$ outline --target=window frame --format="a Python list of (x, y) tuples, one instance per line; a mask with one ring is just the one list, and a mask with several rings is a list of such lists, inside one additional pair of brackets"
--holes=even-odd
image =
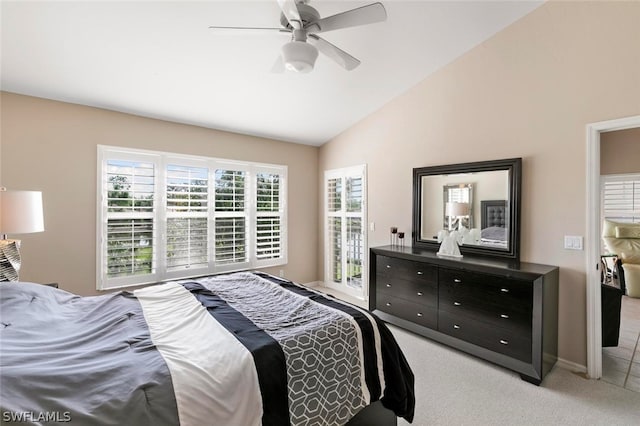
[[(106, 290), (157, 283), (169, 280), (236, 271), (284, 265), (287, 264), (287, 202), (288, 166), (284, 165), (232, 160), (210, 157), (101, 145), (97, 145), (97, 151), (96, 274), (96, 289)], [(148, 274), (130, 275), (119, 277), (108, 277), (107, 258), (108, 202), (107, 161), (142, 161), (152, 163), (154, 167), (153, 228), (153, 264), (155, 269)], [(202, 168), (208, 169), (207, 226), (207, 265), (193, 268), (186, 266), (179, 270), (168, 271), (167, 262), (167, 226), (169, 215), (167, 205), (167, 169), (169, 165)], [(246, 253), (246, 261), (220, 264), (216, 263), (216, 219), (227, 215), (215, 211), (215, 172), (220, 169), (239, 171), (245, 172), (244, 189), (244, 204), (245, 230), (244, 241)], [(272, 213), (280, 218), (280, 249), (279, 256), (266, 259), (256, 259), (256, 226), (259, 215), (257, 211), (257, 174), (265, 171), (279, 175), (279, 209)]]

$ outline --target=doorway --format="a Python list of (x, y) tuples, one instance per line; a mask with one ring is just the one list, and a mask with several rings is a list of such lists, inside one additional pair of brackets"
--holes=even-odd
[(602, 324), (600, 274), (600, 213), (601, 209), (600, 194), (600, 151), (601, 133), (640, 127), (640, 116), (634, 116), (625, 118), (594, 123), (587, 125), (587, 219), (586, 242), (587, 298), (587, 375), (593, 379), (600, 379), (602, 375)]

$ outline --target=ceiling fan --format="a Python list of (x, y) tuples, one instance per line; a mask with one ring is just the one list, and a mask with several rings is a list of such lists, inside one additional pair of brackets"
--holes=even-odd
[(283, 45), (281, 54), (274, 68), (284, 68), (291, 71), (302, 73), (310, 72), (313, 68), (319, 51), (347, 70), (352, 70), (360, 64), (359, 60), (317, 35), (319, 33), (384, 21), (387, 17), (386, 11), (383, 5), (378, 2), (322, 18), (316, 9), (308, 4), (309, 0), (277, 0), (281, 10), (280, 21), (281, 27), (274, 28), (264, 27), (240, 27), (210, 26), (211, 29), (232, 30), (246, 30), (271, 31), (291, 34), (291, 41)]

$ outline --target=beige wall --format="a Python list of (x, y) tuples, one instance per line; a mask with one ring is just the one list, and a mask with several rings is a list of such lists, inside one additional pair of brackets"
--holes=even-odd
[[(370, 246), (387, 244), (389, 226), (398, 226), (400, 230), (411, 230), (412, 192), (412, 169), (416, 167), (516, 157), (523, 157), (521, 257), (524, 261), (560, 265), (559, 357), (579, 365), (586, 366), (586, 294), (585, 251), (563, 250), (563, 235), (585, 235), (586, 219), (586, 124), (640, 114), (640, 2), (548, 2), (388, 104), (320, 149), (320, 171), (366, 162), (368, 169), (368, 222), (376, 222), (376, 230), (368, 235)], [(319, 255), (318, 276), (324, 268)]]
[(605, 132), (601, 134), (600, 143), (601, 141), (600, 172), (602, 175), (611, 174), (640, 173), (640, 128), (634, 128), (619, 131)]
[(289, 191), (288, 265), (267, 270), (276, 274), (283, 268), (286, 276), (300, 282), (316, 281), (317, 227), (319, 209), (317, 182), (318, 148), (257, 138), (145, 118), (93, 108), (23, 96), (2, 92), (1, 97), (1, 184), (11, 189), (42, 190), (45, 220), (45, 233), (17, 235), (23, 242), (22, 252), (23, 258), (21, 280), (40, 282), (59, 282), (62, 288), (83, 295), (96, 294), (96, 193), (97, 145), (102, 144), (223, 158), (282, 164), (288, 165)]

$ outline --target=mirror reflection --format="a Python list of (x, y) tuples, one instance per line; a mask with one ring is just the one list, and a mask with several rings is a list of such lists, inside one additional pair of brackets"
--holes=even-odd
[(438, 250), (445, 236), (454, 237), (460, 248), (461, 253), (519, 259), (520, 234), (519, 223), (520, 218), (521, 158), (507, 159), (414, 168), (413, 239), (413, 247)]
[(422, 240), (440, 241), (445, 234), (456, 230), (459, 244), (507, 248), (508, 240), (508, 221), (506, 209), (508, 204), (509, 188), (509, 170), (496, 170), (471, 173), (449, 174), (423, 176), (421, 187), (421, 209), (422, 216), (420, 234)]

